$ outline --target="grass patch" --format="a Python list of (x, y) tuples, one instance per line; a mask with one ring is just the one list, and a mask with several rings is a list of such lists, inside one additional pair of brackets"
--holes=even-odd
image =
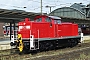
[(71, 60), (90, 60), (90, 53), (86, 55), (84, 52), (80, 54), (77, 58), (73, 59), (68, 59)]

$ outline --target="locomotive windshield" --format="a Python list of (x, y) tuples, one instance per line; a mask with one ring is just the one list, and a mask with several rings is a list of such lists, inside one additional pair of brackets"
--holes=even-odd
[(47, 22), (51, 22), (51, 18), (48, 17), (44, 20)]
[(48, 16), (53, 19), (54, 19), (54, 24), (61, 24), (61, 18), (60, 17), (52, 16)]
[(59, 19), (54, 19), (54, 23), (57, 24), (61, 24), (61, 20)]
[(36, 22), (41, 22), (42, 20), (42, 18), (38, 18), (37, 20), (36, 18)]

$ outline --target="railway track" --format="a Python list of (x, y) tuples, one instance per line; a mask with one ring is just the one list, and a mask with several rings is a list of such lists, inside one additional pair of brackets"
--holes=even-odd
[[(11, 49), (7, 49), (9, 50), (0, 50), (0, 56), (3, 55), (7, 55), (11, 54)], [(13, 50), (14, 52), (14, 49)]]
[(90, 43), (83, 43), (85, 44), (81, 44), (79, 47), (79, 45), (72, 48), (69, 48), (59, 49), (55, 51), (55, 50), (50, 51), (46, 52), (39, 53), (35, 56), (28, 58), (24, 59), (26, 60), (30, 60), (29, 59), (35, 60), (39, 58), (49, 57), (53, 56), (60, 55), (60, 56), (68, 53), (73, 53), (78, 51), (82, 51), (85, 50), (90, 49)]
[[(23, 60), (21, 59), (26, 60), (31, 60), (29, 59), (34, 60), (38, 58), (46, 57), (50, 56), (48, 57), (58, 55), (62, 55), (66, 53), (69, 53), (77, 51), (81, 51), (86, 49), (90, 49), (89, 45), (90, 47), (90, 43), (83, 43), (83, 44), (75, 46), (76, 47), (70, 48), (63, 48), (62, 50), (62, 48), (55, 50), (48, 51), (44, 52), (46, 51), (34, 53), (33, 54), (29, 53), (30, 54), (25, 54), (19, 55), (19, 52), (15, 49), (10, 50), (6, 50), (0, 51), (0, 60), (16, 60), (14, 59), (19, 60)], [(11, 51), (12, 51), (12, 52), (11, 53)]]

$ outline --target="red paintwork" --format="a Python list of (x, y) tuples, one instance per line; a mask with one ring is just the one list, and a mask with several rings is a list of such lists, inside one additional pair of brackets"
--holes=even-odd
[[(21, 29), (18, 27), (20, 30), (20, 31), (17, 32), (21, 34), (22, 34), (22, 38), (30, 38), (30, 35), (34, 35), (34, 38), (55, 38), (59, 37), (72, 36), (77, 36), (78, 34), (78, 25), (73, 23), (64, 23), (56, 24), (54, 23), (54, 19), (53, 18), (49, 18), (51, 19), (51, 22), (46, 22), (46, 20), (45, 19), (49, 17), (44, 15), (43, 15), (41, 16), (37, 16), (34, 21), (35, 22), (31, 22), (27, 17), (25, 20), (25, 21), (20, 22), (19, 21), (18, 26), (22, 26), (24, 27)], [(41, 18), (42, 18), (42, 21), (41, 22), (37, 22), (37, 18), (38, 19)], [(26, 26), (30, 26), (30, 29), (27, 29)]]

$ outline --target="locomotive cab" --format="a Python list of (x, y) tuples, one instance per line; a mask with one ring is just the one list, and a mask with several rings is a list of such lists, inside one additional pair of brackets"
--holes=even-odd
[(46, 23), (44, 22), (48, 23), (59, 24), (61, 24), (61, 18), (54, 16), (48, 16), (42, 15), (44, 16), (37, 16), (34, 21), (35, 22), (37, 22)]
[(51, 26), (53, 22), (51, 18), (47, 16), (43, 15), (44, 16), (37, 16), (34, 21), (38, 23), (49, 23), (50, 25)]

